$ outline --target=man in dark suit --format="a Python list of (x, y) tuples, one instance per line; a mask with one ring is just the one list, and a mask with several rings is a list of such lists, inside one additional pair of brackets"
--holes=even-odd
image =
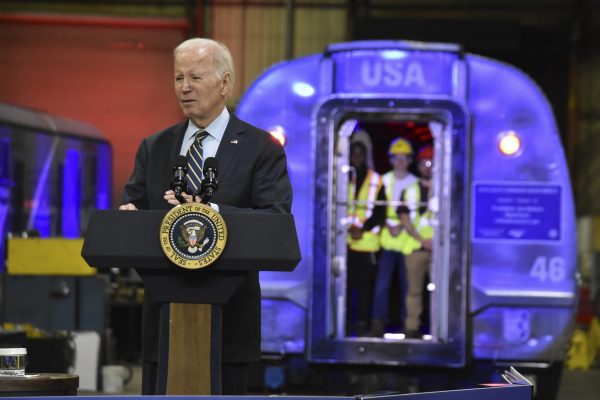
[[(143, 140), (136, 155), (134, 170), (122, 193), (120, 210), (150, 209), (168, 209), (179, 203), (172, 190), (168, 190), (172, 176), (172, 160), (179, 155), (186, 155), (200, 129), (209, 133), (202, 141), (204, 159), (215, 156), (219, 167), (219, 187), (212, 199), (211, 206), (219, 211), (233, 211), (241, 209), (254, 212), (290, 213), (292, 193), (287, 170), (286, 158), (282, 146), (266, 132), (244, 122), (228, 112), (224, 102), (234, 86), (234, 71), (232, 57), (226, 46), (216, 41), (196, 38), (183, 42), (174, 50), (174, 80), (176, 96), (187, 119), (180, 124), (170, 127)], [(248, 274), (229, 302), (223, 307), (222, 322), (222, 372), (223, 394), (245, 394), (248, 363), (258, 361), (260, 357), (260, 289), (257, 272)], [(152, 299), (152, 293), (146, 291), (144, 301), (142, 349), (143, 367), (142, 394), (155, 394), (156, 388), (158, 325), (160, 304)], [(200, 200), (184, 193), (185, 201)]]

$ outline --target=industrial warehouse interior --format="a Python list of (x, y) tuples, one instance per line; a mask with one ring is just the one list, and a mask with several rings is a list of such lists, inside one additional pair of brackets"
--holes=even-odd
[(600, 205), (599, 154), (600, 146), (600, 4), (595, 0), (115, 0), (15, 1), (0, 1), (0, 334), (0, 396), (220, 396), (224, 395), (359, 398), (501, 399), (595, 400), (600, 392)]

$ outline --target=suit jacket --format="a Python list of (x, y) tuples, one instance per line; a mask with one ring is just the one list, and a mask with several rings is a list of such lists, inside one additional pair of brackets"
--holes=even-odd
[[(237, 211), (290, 213), (291, 208), (292, 192), (287, 170), (286, 158), (282, 146), (272, 138), (270, 134), (240, 120), (231, 113), (230, 118), (217, 152), (219, 187), (211, 201), (219, 205), (221, 211)], [(188, 120), (170, 127), (143, 140), (137, 151), (133, 173), (125, 187), (120, 204), (134, 203), (138, 209), (168, 209), (172, 207), (163, 198), (164, 192), (169, 189), (172, 176), (172, 160), (179, 154)], [(257, 272), (250, 272), (229, 302), (223, 307), (222, 324), (222, 362), (229, 363), (258, 361), (260, 357), (260, 288)], [(160, 304), (152, 299), (152, 293), (146, 290), (144, 299), (142, 347), (142, 358), (147, 361), (158, 361), (158, 319)]]

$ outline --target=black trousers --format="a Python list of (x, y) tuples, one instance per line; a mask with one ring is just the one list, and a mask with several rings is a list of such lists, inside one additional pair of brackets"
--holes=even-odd
[(374, 253), (366, 252), (358, 252), (348, 249), (347, 258), (347, 279), (346, 284), (347, 290), (346, 295), (347, 327), (347, 331), (351, 333), (354, 324), (359, 323), (366, 324), (371, 318), (371, 313), (376, 267), (376, 258)]
[[(243, 395), (247, 394), (248, 375), (248, 363), (233, 363), (231, 364), (222, 364), (221, 372), (222, 388), (222, 395)], [(158, 374), (158, 364), (154, 362), (144, 361), (142, 367), (142, 395), (157, 395), (156, 391)]]

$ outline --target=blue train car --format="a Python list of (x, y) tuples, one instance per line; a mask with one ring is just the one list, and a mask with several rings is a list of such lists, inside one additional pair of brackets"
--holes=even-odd
[[(569, 175), (555, 119), (546, 97), (530, 78), (513, 66), (462, 51), (458, 45), (392, 41), (364, 41), (329, 45), (324, 53), (280, 63), (267, 70), (246, 92), (236, 108), (238, 116), (284, 139), (294, 194), (293, 208), (304, 259), (293, 273), (263, 273), (263, 352), (285, 358), (304, 355), (311, 365), (347, 366), (346, 370), (376, 365), (424, 370), (469, 371), (486, 370), (490, 373), (509, 364), (521, 367), (539, 379), (551, 378), (555, 389), (573, 328), (577, 298), (575, 216)], [(370, 146), (373, 167), (381, 174), (388, 169), (386, 149), (395, 138), (404, 137), (416, 149), (431, 144), (434, 148), (433, 259), (428, 289), (426, 329), (418, 339), (407, 338), (390, 323), (382, 337), (356, 336), (346, 329), (346, 216), (353, 205), (347, 200), (350, 144), (360, 135)]]
[[(3, 239), (9, 234), (17, 235), (28, 234), (45, 237), (81, 238), (89, 213), (94, 208), (107, 209), (111, 204), (112, 149), (104, 134), (89, 124), (59, 117), (40, 111), (7, 104), (0, 104), (0, 231)], [(4, 239), (0, 243), (0, 271), (4, 270), (5, 258)]]

